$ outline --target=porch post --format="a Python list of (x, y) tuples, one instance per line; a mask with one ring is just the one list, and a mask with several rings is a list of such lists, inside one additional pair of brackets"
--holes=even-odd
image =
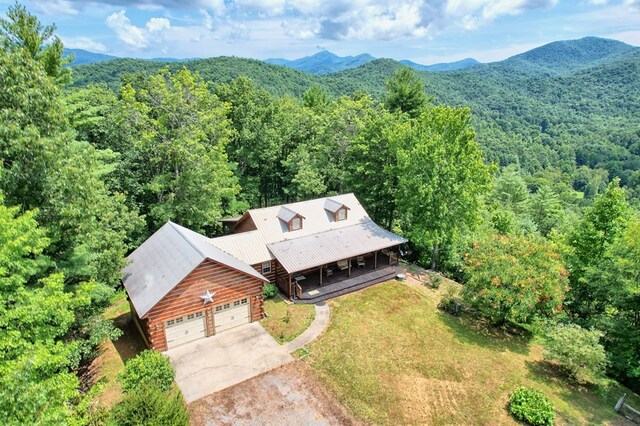
[(323, 283), (322, 279), (323, 275), (322, 276), (323, 269), (323, 265), (320, 265), (319, 272), (320, 276), (319, 274), (319, 284), (321, 287)]
[(292, 293), (292, 274), (288, 274), (288, 282), (289, 294), (289, 298), (293, 298)]
[(351, 258), (349, 258), (348, 261), (348, 277), (350, 277), (351, 273)]
[(376, 250), (374, 253), (374, 270), (377, 269), (377, 255), (378, 251)]

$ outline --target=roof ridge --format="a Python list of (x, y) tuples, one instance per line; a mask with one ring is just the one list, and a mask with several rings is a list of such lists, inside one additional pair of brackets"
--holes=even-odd
[(291, 238), (273, 242), (267, 244), (267, 246), (295, 240), (308, 237), (315, 236), (331, 232), (348, 229), (356, 226), (360, 226), (366, 223), (372, 223), (381, 229), (387, 232), (392, 232), (385, 229), (380, 226), (367, 216), (365, 216), (362, 220), (353, 224), (345, 226), (329, 229), (324, 230), (319, 232), (298, 236), (294, 238)]
[[(192, 242), (190, 238), (185, 235), (179, 228), (182, 228), (181, 226), (171, 221), (167, 221), (171, 226), (188, 244), (203, 258), (207, 258), (209, 256), (207, 256)], [(207, 237), (201, 236), (205, 239)], [(194, 233), (196, 232), (194, 231), (190, 231)], [(201, 234), (196, 233), (196, 234), (201, 235)]]
[(292, 205), (310, 202), (312, 201), (323, 200), (329, 199), (333, 197), (341, 197), (351, 195), (356, 196), (352, 191), (347, 193), (338, 194), (332, 195), (328, 195), (324, 197), (313, 198), (308, 200), (298, 201), (291, 203), (286, 203), (269, 206), (251, 209), (248, 209), (247, 212), (262, 210), (280, 207), (284, 207), (292, 211), (290, 207), (286, 207)]

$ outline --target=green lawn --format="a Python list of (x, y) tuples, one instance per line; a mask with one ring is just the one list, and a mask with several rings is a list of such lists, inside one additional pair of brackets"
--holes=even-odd
[(315, 309), (313, 305), (309, 304), (296, 304), (285, 302), (279, 295), (265, 301), (264, 308), (268, 318), (261, 320), (261, 325), (281, 344), (291, 341), (307, 329), (315, 317)]
[(304, 359), (357, 417), (367, 422), (381, 424), (517, 424), (506, 411), (509, 393), (520, 385), (534, 386), (546, 394), (555, 406), (558, 424), (627, 424), (611, 409), (623, 392), (632, 393), (611, 381), (601, 386), (577, 386), (565, 380), (543, 361), (541, 348), (524, 338), (481, 326), (473, 318), (453, 317), (436, 309), (438, 296), (444, 291), (390, 281), (331, 301), (331, 322), (326, 332), (309, 347), (310, 355)]

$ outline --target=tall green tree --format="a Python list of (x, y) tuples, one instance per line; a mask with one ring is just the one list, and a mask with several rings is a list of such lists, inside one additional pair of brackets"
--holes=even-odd
[(137, 89), (130, 85), (123, 87), (121, 93), (125, 114), (130, 118), (123, 122), (124, 132), (130, 139), (120, 167), (127, 190), (135, 203), (147, 217), (149, 230), (155, 230), (168, 220), (174, 220), (194, 230), (203, 232), (216, 230), (218, 220), (225, 215), (237, 213), (236, 196), (240, 190), (227, 156), (226, 146), (232, 134), (231, 124), (226, 116), (227, 108), (210, 92), (208, 84), (197, 75), (184, 69), (173, 74), (165, 70), (154, 76), (149, 77), (148, 83)]
[(28, 12), (24, 6), (17, 3), (9, 7), (5, 18), (0, 18), (0, 38), (7, 49), (18, 49), (22, 50), (33, 59), (39, 61), (48, 76), (52, 78), (59, 84), (65, 84), (71, 82), (71, 70), (62, 66), (71, 62), (71, 57), (63, 58), (63, 45), (59, 37), (54, 36), (56, 28), (53, 24), (44, 27), (36, 17)]
[(465, 273), (467, 278), (463, 291), (463, 298), (472, 306), (478, 309), (480, 313), (499, 325), (506, 322), (518, 325), (528, 324), (539, 318), (552, 317), (562, 311), (562, 305), (569, 287), (567, 272), (557, 250), (539, 237), (509, 236), (489, 234), (477, 239), (472, 248), (465, 258)]
[(386, 87), (387, 91), (384, 103), (386, 108), (390, 111), (395, 112), (407, 113), (410, 117), (415, 118), (419, 116), (430, 100), (430, 98), (426, 95), (424, 83), (409, 67), (402, 67), (397, 70), (395, 74), (386, 81)]
[(568, 234), (568, 244), (571, 250), (567, 257), (572, 289), (568, 299), (568, 310), (575, 316), (584, 320), (599, 315), (606, 309), (610, 283), (590, 280), (587, 276), (587, 272), (590, 268), (599, 267), (603, 261), (611, 245), (615, 243), (626, 228), (629, 215), (629, 205), (626, 199), (625, 189), (619, 187), (619, 180), (615, 179), (608, 186), (605, 192), (596, 199), (593, 206), (586, 210), (580, 221), (573, 231)]
[(21, 215), (19, 207), (8, 208), (3, 205), (4, 200), (0, 192), (0, 330), (0, 417), (4, 424), (12, 425), (27, 424), (64, 424), (72, 414), (71, 402), (78, 394), (78, 379), (68, 369), (77, 365), (78, 355), (77, 343), (63, 340), (74, 320), (73, 308), (88, 301), (85, 297), (74, 298), (73, 294), (65, 292), (63, 276), (59, 274), (44, 277), (34, 284), (32, 280), (42, 274), (48, 262), (42, 255), (49, 242), (45, 231), (36, 224), (36, 211), (28, 211)]
[(471, 115), (468, 109), (440, 106), (427, 109), (418, 119), (406, 122), (396, 130), (398, 189), (396, 195), (397, 205), (410, 239), (422, 252), (431, 254), (431, 266), (435, 269), (439, 246), (453, 240), (462, 229), (474, 227), (478, 223), (481, 204), (480, 197), (489, 190), (493, 168), (485, 164), (470, 123)]

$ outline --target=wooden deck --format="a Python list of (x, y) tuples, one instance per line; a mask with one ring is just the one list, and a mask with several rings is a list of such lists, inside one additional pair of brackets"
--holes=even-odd
[(394, 278), (400, 271), (397, 266), (383, 266), (376, 269), (370, 268), (352, 269), (351, 277), (347, 277), (346, 271), (341, 271), (329, 277), (323, 277), (323, 285), (319, 286), (319, 276), (313, 278), (309, 277), (299, 283), (302, 288), (302, 297), (299, 299), (294, 299), (294, 303), (315, 303), (365, 288), (374, 284)]

